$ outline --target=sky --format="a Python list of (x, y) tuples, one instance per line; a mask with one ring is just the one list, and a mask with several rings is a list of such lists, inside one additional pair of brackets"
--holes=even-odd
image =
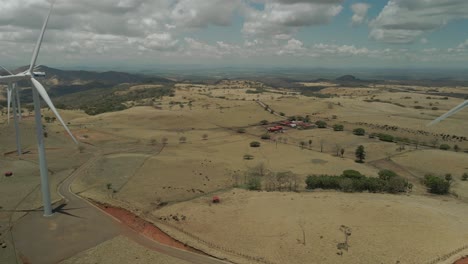
[[(179, 65), (216, 67), (225, 66), (274, 67), (315, 67), (338, 68), (368, 67), (385, 68), (462, 68), (468, 66), (468, 0), (256, 0), (57, 0), (47, 30), (38, 63), (54, 67), (133, 67), (148, 68), (169, 65)], [(12, 67), (28, 64), (41, 27), (50, 5), (49, 0), (0, 0), (0, 64)]]

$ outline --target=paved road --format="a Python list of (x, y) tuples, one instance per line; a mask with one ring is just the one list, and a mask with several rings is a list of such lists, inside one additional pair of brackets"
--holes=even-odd
[(202, 264), (224, 264), (229, 263), (214, 258), (166, 246), (141, 235), (119, 221), (72, 192), (70, 186), (86, 167), (91, 165), (98, 157), (97, 156), (86, 163), (76, 171), (60, 185), (58, 191), (64, 198), (66, 202), (56, 208), (52, 217), (47, 218), (42, 216), (42, 211), (32, 211), (15, 223), (12, 230), (17, 250), (23, 258), (34, 264), (45, 264), (56, 263), (119, 235), (124, 235), (143, 246), (161, 253), (193, 263)]

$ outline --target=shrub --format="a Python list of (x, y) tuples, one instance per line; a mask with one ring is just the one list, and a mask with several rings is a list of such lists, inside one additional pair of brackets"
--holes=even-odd
[(316, 124), (318, 128), (325, 128), (327, 127), (327, 123), (324, 121), (320, 120), (315, 123)]
[(341, 179), (339, 182), (340, 189), (345, 192), (353, 192), (354, 190), (353, 181), (354, 183), (354, 181), (348, 178), (343, 178), (345, 179)]
[(260, 147), (261, 143), (260, 145), (260, 142), (254, 141), (250, 143), (250, 147)]
[(384, 192), (386, 189), (386, 182), (383, 180), (379, 178), (375, 178), (369, 177), (366, 181), (366, 187), (369, 192), (375, 193)]
[(243, 159), (246, 160), (253, 160), (254, 158), (254, 156), (249, 154), (247, 154), (243, 156)]
[(325, 189), (338, 189), (340, 188), (339, 181), (340, 177), (326, 175), (322, 175), (316, 176), (318, 175), (311, 175), (313, 176), (308, 176), (306, 180), (307, 187), (305, 188), (310, 189), (314, 189), (318, 188)]
[(462, 181), (468, 181), (468, 173), (464, 173), (461, 178)]
[(440, 194), (440, 195), (444, 194), (448, 194), (450, 190), (450, 186), (449, 182), (439, 177), (432, 175), (428, 174), (430, 175), (426, 175), (424, 179), (424, 183), (428, 189), (429, 192), (435, 194)]
[(380, 179), (387, 181), (393, 178), (398, 176), (398, 174), (394, 173), (396, 172), (389, 170), (385, 169), (380, 171), (379, 172), (378, 174)]
[(344, 130), (344, 126), (339, 124), (337, 124), (333, 126), (333, 130), (336, 131), (343, 131)]
[(361, 179), (366, 177), (359, 172), (360, 171), (352, 170), (345, 170), (344, 172), (343, 170), (342, 176), (346, 178), (355, 179)]
[(365, 135), (365, 130), (362, 128), (357, 128), (353, 130), (353, 134), (356, 135), (361, 136)]
[(271, 137), (268, 133), (266, 133), (262, 135), (261, 138), (261, 139), (265, 140), (269, 140)]
[(285, 116), (285, 113), (284, 112), (280, 112), (280, 116)]
[(439, 148), (442, 150), (450, 150), (451, 147), (447, 144), (442, 144), (442, 146), (441, 144)]
[(379, 132), (378, 137), (381, 141), (389, 142), (393, 142), (394, 141), (394, 137), (391, 135), (380, 133)]
[(260, 190), (261, 188), (261, 181), (260, 177), (255, 176), (253, 177), (249, 177), (248, 181), (247, 182), (247, 189), (250, 190)]
[(269, 121), (265, 120), (261, 120), (260, 123), (262, 125), (268, 125), (269, 123)]
[(246, 130), (243, 128), (239, 128), (238, 130), (237, 128), (237, 133), (241, 133), (242, 135), (242, 133), (246, 133)]
[(408, 186), (408, 182), (404, 178), (397, 176), (390, 178), (387, 182), (387, 192), (392, 193), (394, 193), (405, 192)]

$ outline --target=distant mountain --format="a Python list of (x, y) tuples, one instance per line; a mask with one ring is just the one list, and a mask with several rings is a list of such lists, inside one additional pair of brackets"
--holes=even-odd
[[(98, 83), (103, 84), (106, 86), (112, 86), (124, 83), (170, 83), (174, 82), (165, 78), (156, 77), (112, 71), (104, 72), (80, 71), (66, 71), (45, 66), (41, 66), (36, 69), (37, 72), (46, 72), (46, 78), (42, 81), (46, 86), (53, 87), (60, 86), (83, 85), (87, 85), (91, 83)], [(19, 72), (25, 71), (28, 67), (24, 66), (14, 71)]]
[(343, 82), (360, 82), (361, 80), (356, 78), (355, 76), (351, 75), (346, 75), (336, 78), (336, 81)]

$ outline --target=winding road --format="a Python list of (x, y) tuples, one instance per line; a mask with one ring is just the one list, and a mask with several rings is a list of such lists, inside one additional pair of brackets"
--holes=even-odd
[(19, 257), (22, 261), (36, 264), (47, 263), (57, 263), (117, 236), (122, 235), (147, 248), (191, 263), (204, 264), (225, 264), (229, 262), (167, 246), (142, 235), (122, 223), (117, 219), (98, 208), (72, 191), (71, 186), (74, 181), (80, 174), (102, 155), (97, 155), (85, 163), (60, 184), (57, 191), (63, 197), (64, 202), (56, 207), (52, 217), (42, 217), (42, 211), (36, 210), (29, 213), (14, 223), (12, 231)]

